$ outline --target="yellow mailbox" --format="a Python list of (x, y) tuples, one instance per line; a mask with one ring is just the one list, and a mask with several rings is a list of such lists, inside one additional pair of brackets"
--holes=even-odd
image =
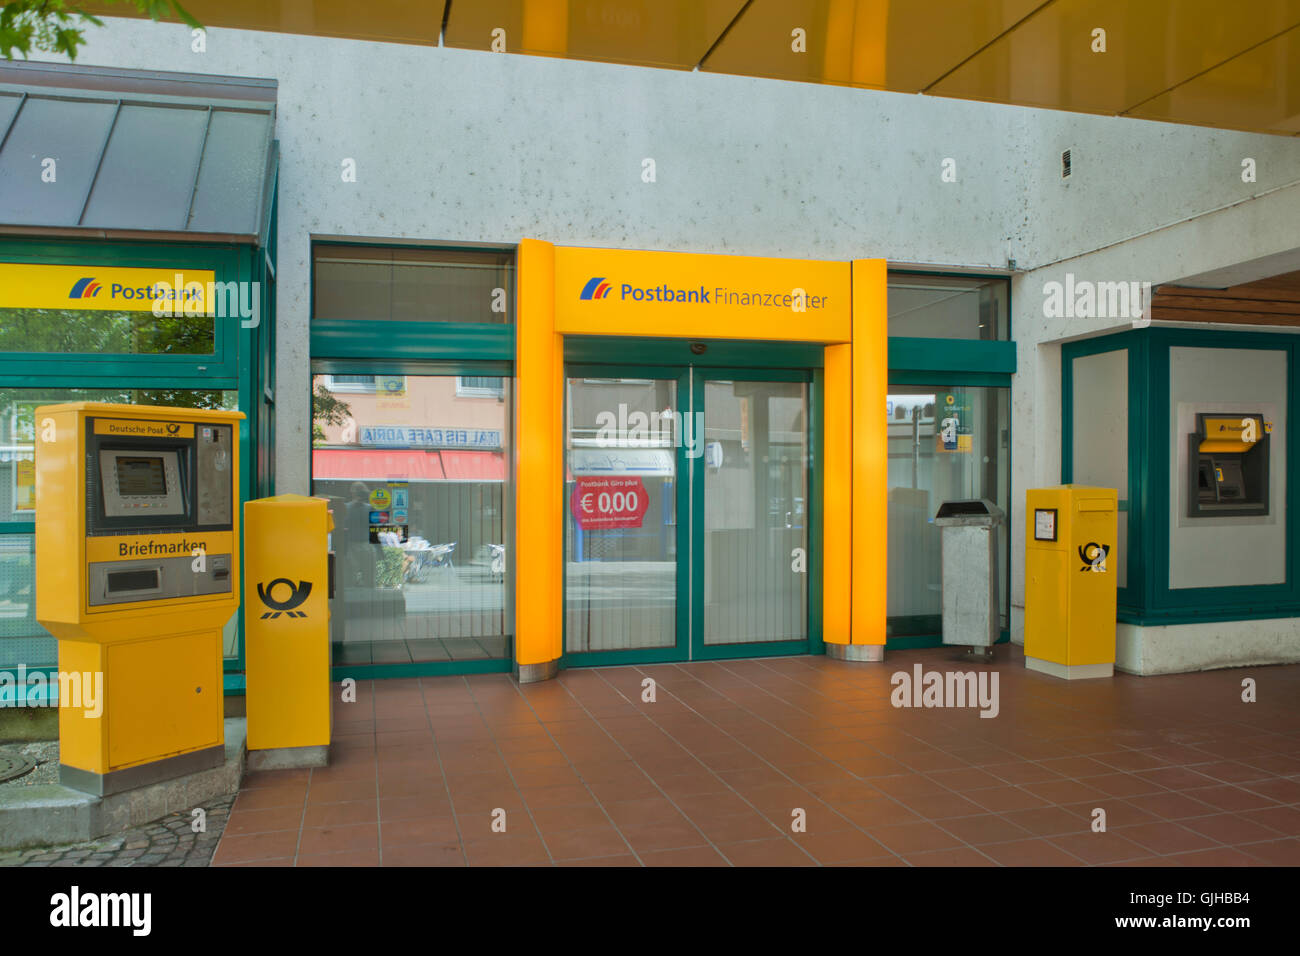
[(1112, 676), (1115, 656), (1117, 593), (1113, 563), (1117, 537), (1117, 493), (1115, 489), (1067, 485), (1027, 491), (1026, 522), (1025, 652), (1026, 667), (1066, 679)]
[(36, 409), (36, 617), (59, 641), (59, 669), (70, 699), (60, 700), (61, 782), (101, 796), (216, 766), (224, 761), (222, 631), (240, 601), (238, 530), (239, 412), (73, 402)]
[(328, 536), (334, 525), (326, 499), (288, 494), (245, 503), (245, 594), (246, 700), (248, 763), (250, 770), (327, 765), (332, 726), (330, 679)]

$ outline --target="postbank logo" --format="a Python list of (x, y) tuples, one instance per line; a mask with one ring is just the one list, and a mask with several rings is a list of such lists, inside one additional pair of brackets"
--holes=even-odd
[[(554, 247), (555, 329), (564, 334), (607, 334), (705, 338), (754, 338), (838, 343), (851, 341), (851, 263), (706, 254), (567, 247)], [(611, 309), (620, 309), (616, 328), (611, 328)]]
[(206, 314), (216, 271), (168, 268), (93, 267), (93, 272), (85, 265), (58, 265), (0, 262), (0, 308), (20, 308), (58, 310), (127, 311), (153, 311), (156, 303), (161, 302), (169, 308)]
[(608, 283), (604, 277), (593, 277), (584, 286), (579, 296), (579, 300), (597, 300), (606, 298), (613, 287)]
[(193, 438), (195, 426), (191, 423), (183, 423), (156, 421), (103, 419), (97, 417), (94, 421), (94, 434), (122, 437), (171, 438)]
[(92, 298), (97, 295), (102, 290), (102, 286), (98, 283), (94, 277), (83, 277), (74, 284), (68, 295), (68, 299)]

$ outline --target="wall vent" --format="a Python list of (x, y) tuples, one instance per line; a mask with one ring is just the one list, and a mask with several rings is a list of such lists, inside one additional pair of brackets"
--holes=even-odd
[(1061, 175), (1062, 179), (1066, 179), (1070, 178), (1072, 170), (1071, 150), (1067, 149), (1061, 153)]

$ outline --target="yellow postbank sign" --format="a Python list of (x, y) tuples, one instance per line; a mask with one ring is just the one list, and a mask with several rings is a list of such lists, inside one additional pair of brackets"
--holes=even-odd
[(851, 341), (851, 268), (848, 262), (569, 247), (555, 248), (555, 331), (565, 334), (707, 337), (840, 343)]
[(87, 265), (55, 265), (0, 262), (0, 308), (100, 311), (153, 311), (156, 303), (164, 303), (172, 310), (205, 314), (208, 310), (209, 293), (216, 274), (211, 270), (110, 267)]

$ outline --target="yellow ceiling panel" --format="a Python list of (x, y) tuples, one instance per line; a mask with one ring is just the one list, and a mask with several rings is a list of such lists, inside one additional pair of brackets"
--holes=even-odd
[[(854, 0), (521, 0), (389, 0), (369, 6), (350, 0), (184, 0), (193, 14), (206, 26), (433, 45), (488, 50), (672, 68), (856, 86), (1084, 112), (1107, 113), (1215, 127), (1298, 134), (1300, 126), (1300, 0)], [(109, 16), (138, 16), (132, 4), (89, 0), (87, 11)], [(1105, 52), (1094, 52), (1098, 30), (1104, 30)]]
[[(1300, 0), (1263, 0), (1257, 3), (1230, 4), (1217, 0), (1054, 0), (927, 91), (932, 94), (1086, 112), (1122, 113), (1300, 23)], [(1093, 50), (1104, 39), (1104, 53)]]
[(452, 3), (443, 40), (446, 46), (493, 51), (495, 42), (507, 52), (554, 56), (683, 69), (693, 68), (745, 4), (743, 0), (468, 0)]
[[(183, 0), (182, 5), (197, 21), (205, 26), (381, 41), (437, 45), (446, 0), (387, 0), (378, 8), (348, 0)], [(86, 2), (79, 5), (89, 13), (114, 17), (140, 17), (133, 4), (119, 2)]]
[(1131, 110), (1127, 115), (1142, 118), (1225, 128), (1300, 134), (1300, 27), (1297, 27)]
[(1041, 0), (797, 0), (754, 0), (700, 67), (705, 71), (861, 86), (904, 92), (919, 92), (1040, 6)]

